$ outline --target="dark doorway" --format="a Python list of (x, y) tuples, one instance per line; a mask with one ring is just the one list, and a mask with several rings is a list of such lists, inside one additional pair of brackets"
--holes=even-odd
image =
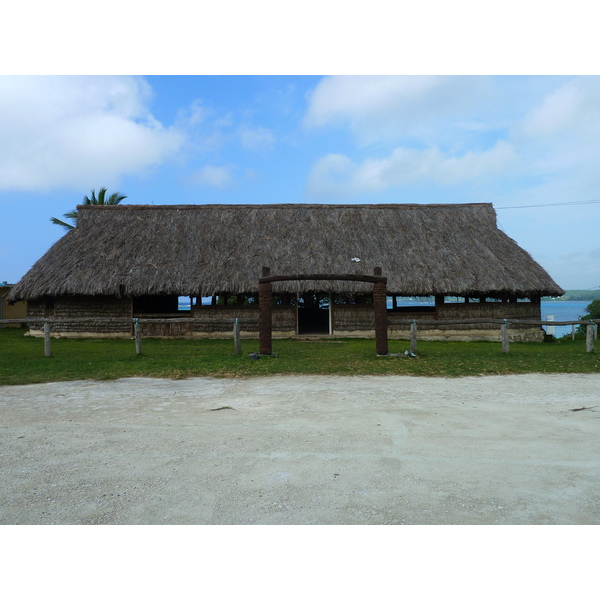
[(315, 334), (326, 335), (330, 334), (330, 315), (329, 311), (330, 305), (330, 298), (328, 293), (318, 292), (320, 293), (306, 293), (298, 297), (298, 334), (305, 335)]

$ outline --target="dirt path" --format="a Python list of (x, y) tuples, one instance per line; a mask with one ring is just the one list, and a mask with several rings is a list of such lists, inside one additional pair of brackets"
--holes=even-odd
[(600, 524), (600, 375), (524, 375), (457, 379), (398, 377), (336, 377), (306, 376), (224, 380), (204, 378), (179, 381), (134, 379), (100, 382), (91, 381), (0, 387), (0, 480), (0, 524)]

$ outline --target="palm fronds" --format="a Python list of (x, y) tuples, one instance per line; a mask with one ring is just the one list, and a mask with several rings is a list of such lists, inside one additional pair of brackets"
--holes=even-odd
[[(128, 196), (115, 192), (106, 199), (107, 189), (104, 187), (100, 189), (97, 197), (94, 188), (91, 192), (91, 197), (84, 196), (83, 203), (85, 205), (117, 205)], [(71, 221), (75, 224), (71, 224), (54, 217), (50, 219), (52, 223), (59, 225), (69, 230), (74, 229), (77, 224), (79, 213), (78, 208), (62, 215)]]

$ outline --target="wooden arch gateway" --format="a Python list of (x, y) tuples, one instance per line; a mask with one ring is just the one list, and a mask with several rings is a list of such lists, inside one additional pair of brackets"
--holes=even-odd
[(343, 280), (373, 283), (373, 303), (375, 327), (376, 353), (382, 355), (388, 355), (387, 314), (386, 298), (387, 294), (387, 279), (383, 277), (381, 267), (375, 267), (373, 276), (350, 274), (317, 274), (271, 275), (269, 267), (262, 267), (262, 275), (259, 279), (259, 354), (272, 355), (272, 282), (299, 280)]

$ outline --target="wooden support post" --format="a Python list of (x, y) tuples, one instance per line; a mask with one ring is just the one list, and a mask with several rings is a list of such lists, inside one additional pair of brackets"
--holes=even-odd
[[(259, 354), (272, 355), (272, 317), (271, 313), (272, 295), (272, 286), (271, 282), (265, 283), (259, 283)], [(262, 267), (262, 278), (270, 277), (270, 267)]]
[(241, 347), (240, 330), (240, 326), (238, 318), (236, 318), (233, 329), (234, 343), (234, 352), (236, 355), (241, 354)]
[(410, 327), (410, 352), (414, 354), (418, 353), (417, 352), (417, 325), (416, 320), (413, 320)]
[(141, 356), (142, 352), (142, 338), (141, 327), (139, 323), (139, 319), (136, 318), (134, 326), (135, 336), (136, 354)]
[(574, 340), (575, 338), (575, 326), (573, 323), (571, 326), (571, 339)]
[(46, 320), (43, 327), (44, 335), (44, 353), (45, 357), (51, 357), (51, 350), (50, 323)]
[(508, 327), (508, 323), (506, 319), (504, 319), (504, 323), (501, 325), (502, 345), (502, 352), (504, 353), (508, 353), (509, 351), (509, 346)]
[(586, 352), (590, 353), (594, 351), (594, 330), (595, 326), (592, 324), (588, 324), (586, 327)]
[[(375, 325), (376, 351), (377, 355), (388, 355), (387, 308), (387, 299), (386, 282), (385, 280), (373, 284), (373, 304)], [(376, 267), (374, 271), (375, 276), (382, 277), (382, 271), (381, 267)]]

